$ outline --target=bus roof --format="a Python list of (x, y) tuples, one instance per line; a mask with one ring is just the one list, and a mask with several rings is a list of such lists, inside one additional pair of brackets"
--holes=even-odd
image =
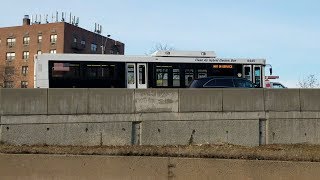
[[(208, 57), (207, 58), (205, 54), (204, 57), (194, 56), (164, 56), (166, 57), (158, 56), (133, 56), (121, 55), (99, 54), (40, 54), (35, 56), (35, 60), (46, 61), (99, 61), (122, 62), (156, 62), (179, 63), (201, 63), (206, 64), (206, 63), (229, 64), (258, 64), (265, 65), (266, 63), (266, 59), (238, 58), (224, 58)], [(209, 53), (210, 57), (212, 54)]]

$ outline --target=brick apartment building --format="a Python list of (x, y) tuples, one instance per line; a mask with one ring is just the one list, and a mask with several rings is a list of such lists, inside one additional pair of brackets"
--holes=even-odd
[(33, 60), (35, 54), (46, 53), (71, 53), (94, 54), (120, 54), (124, 54), (124, 44), (120, 42), (101, 35), (97, 33), (86, 30), (77, 26), (77, 25), (64, 22), (60, 22), (41, 24), (31, 24), (28, 16), (25, 16), (23, 20), (23, 26), (8, 27), (0, 28), (0, 87), (9, 88), (33, 88), (34, 84), (34, 64)]

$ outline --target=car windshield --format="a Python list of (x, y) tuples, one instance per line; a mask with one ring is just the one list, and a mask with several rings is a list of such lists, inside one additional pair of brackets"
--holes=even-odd
[(286, 88), (281, 84), (277, 83), (273, 83), (273, 86), (271, 87), (276, 88)]

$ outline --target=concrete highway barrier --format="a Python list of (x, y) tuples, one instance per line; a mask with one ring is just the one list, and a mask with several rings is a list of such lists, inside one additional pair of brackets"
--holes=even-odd
[(132, 89), (0, 89), (0, 142), (18, 145), (26, 144), (31, 145), (37, 144), (58, 145), (172, 145), (228, 143), (250, 146), (279, 143), (284, 144), (301, 143), (320, 144), (320, 137), (317, 132), (320, 126), (320, 106), (318, 102), (320, 89), (140, 89), (136, 90)]
[(20, 155), (0, 154), (0, 173), (2, 179), (11, 180), (15, 180), (19, 179), (28, 180), (66, 179), (70, 180), (93, 179), (97, 180), (130, 179), (171, 180), (192, 180), (223, 179), (227, 180), (231, 179), (244, 180), (252, 179), (269, 180), (300, 179), (317, 180), (320, 176), (320, 162), (297, 162), (275, 161), (251, 160), (230, 160), (197, 158), (183, 158), (161, 157), (140, 157), (128, 156), (124, 157), (118, 156), (96, 156), (92, 155), (88, 156), (60, 155)]

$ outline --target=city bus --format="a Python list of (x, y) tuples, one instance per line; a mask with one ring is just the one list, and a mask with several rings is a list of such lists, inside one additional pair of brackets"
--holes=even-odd
[(34, 88), (131, 88), (143, 89), (145, 88), (187, 88), (193, 79), (211, 76), (226, 76), (243, 77), (253, 82), (257, 87), (264, 87), (266, 59), (236, 58), (218, 58), (214, 51), (157, 51), (149, 56), (106, 55), (94, 54), (45, 54), (35, 55), (34, 62)]

